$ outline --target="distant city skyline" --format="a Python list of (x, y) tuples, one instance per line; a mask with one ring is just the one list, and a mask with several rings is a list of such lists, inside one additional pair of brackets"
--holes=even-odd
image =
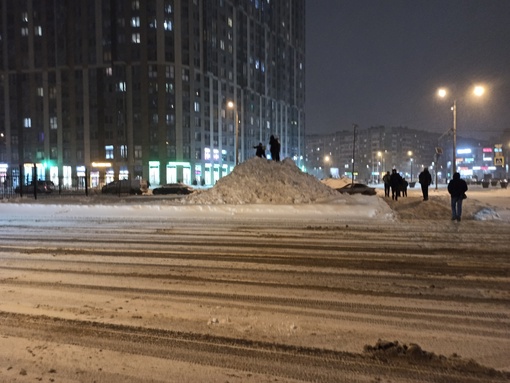
[[(453, 117), (450, 109), (454, 96), (457, 100), (457, 127), (459, 136), (482, 138), (498, 137), (506, 129), (510, 129), (510, 49), (506, 46), (510, 38), (510, 0), (431, 0), (425, 1), (385, 0), (307, 0), (306, 134), (325, 133), (350, 129), (355, 122), (362, 129), (380, 125), (389, 126), (404, 126), (414, 129), (442, 133), (452, 128)], [(466, 95), (475, 84), (483, 84), (487, 89), (486, 95), (476, 101)], [(439, 99), (436, 94), (438, 87), (448, 87), (453, 95), (448, 99)]]

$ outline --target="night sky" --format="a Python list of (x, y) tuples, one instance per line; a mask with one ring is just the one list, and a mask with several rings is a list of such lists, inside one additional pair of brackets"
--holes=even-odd
[[(503, 129), (510, 129), (510, 0), (306, 0), (306, 134), (351, 130), (354, 122), (362, 129), (380, 125), (391, 126), (405, 126), (412, 129), (443, 133), (453, 126), (452, 103), (457, 99), (457, 127), (459, 136), (485, 138), (498, 137)], [(482, 98), (475, 100), (469, 93), (473, 85), (483, 83), (488, 89)], [(453, 94), (450, 100), (439, 99), (435, 93), (440, 86), (448, 87)]]

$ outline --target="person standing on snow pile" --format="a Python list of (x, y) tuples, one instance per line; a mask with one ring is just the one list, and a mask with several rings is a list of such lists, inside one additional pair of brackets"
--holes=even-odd
[(462, 209), (463, 199), (467, 198), (465, 193), (468, 189), (467, 183), (462, 179), (461, 180), (460, 175), (457, 171), (453, 176), (452, 180), (448, 183), (448, 191), (451, 197), (452, 220), (461, 221)]
[(428, 200), (428, 189), (432, 182), (432, 178), (427, 167), (425, 167), (423, 171), (419, 174), (419, 181), (421, 186), (423, 198), (424, 202)]
[(277, 138), (274, 137), (274, 135), (271, 135), (269, 140), (270, 150), (272, 160), (276, 161), (280, 161), (280, 144)]
[(382, 180), (383, 180), (385, 193), (385, 197), (389, 197), (390, 195), (390, 173), (391, 172), (387, 171)]
[(256, 156), (262, 158), (266, 158), (265, 151), (265, 149), (261, 142), (258, 145), (253, 147), (255, 150), (256, 148)]
[(402, 178), (395, 168), (394, 170), (393, 168), (390, 178), (390, 184), (392, 195), (392, 199), (396, 201), (397, 201), (399, 196), (400, 196), (400, 189), (402, 181)]

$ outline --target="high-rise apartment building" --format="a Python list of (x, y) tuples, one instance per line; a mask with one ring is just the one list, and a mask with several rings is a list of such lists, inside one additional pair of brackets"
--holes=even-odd
[(211, 185), (232, 171), (238, 157), (241, 162), (255, 154), (253, 147), (260, 142), (267, 144), (271, 134), (280, 137), (282, 157), (304, 158), (305, 46), (305, 0), (0, 0), (0, 178), (16, 185), (22, 176), (26, 183), (33, 178), (49, 179), (68, 188), (86, 183), (95, 186), (121, 178), (146, 178), (154, 185), (179, 181)]

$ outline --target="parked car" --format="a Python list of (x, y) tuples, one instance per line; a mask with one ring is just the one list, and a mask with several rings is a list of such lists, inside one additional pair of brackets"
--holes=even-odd
[(105, 194), (134, 194), (139, 195), (143, 194), (144, 190), (143, 184), (142, 180), (138, 179), (131, 180), (118, 180), (111, 182), (107, 184), (102, 187), (101, 192)]
[(353, 187), (350, 186), (353, 184), (349, 184), (340, 188), (335, 189), (341, 193), (352, 194), (372, 195), (376, 195), (376, 189), (367, 185), (359, 183), (354, 183)]
[(174, 194), (179, 194), (181, 195), (190, 194), (194, 192), (193, 188), (185, 184), (181, 183), (172, 183), (168, 184), (162, 185), (161, 186), (153, 189), (153, 195)]
[[(40, 193), (45, 193), (47, 194), (52, 192), (55, 190), (55, 186), (53, 182), (51, 181), (44, 181), (41, 180), (37, 181), (37, 192)], [(33, 182), (27, 185), (24, 185), (22, 189), (23, 193), (29, 194), (34, 193), (34, 184)], [(21, 189), (18, 185), (15, 189), (15, 193), (20, 193)]]

